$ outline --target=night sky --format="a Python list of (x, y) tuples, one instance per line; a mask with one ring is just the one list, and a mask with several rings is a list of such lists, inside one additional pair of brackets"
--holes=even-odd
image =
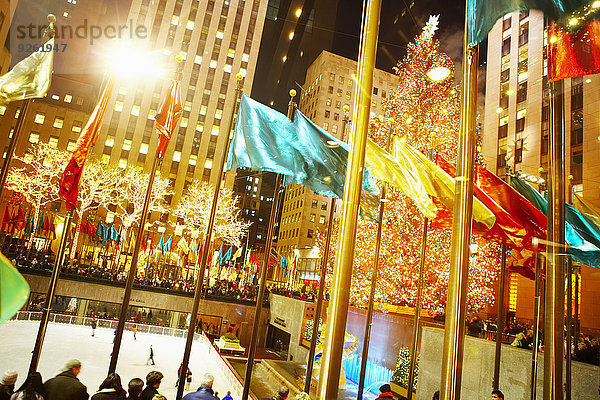
[[(464, 1), (440, 0), (419, 1), (401, 0), (383, 0), (382, 6), (377, 61), (377, 68), (391, 72), (399, 59), (403, 57), (407, 44), (413, 41), (415, 36), (419, 34), (430, 15), (440, 15), (440, 21), (439, 30), (435, 33), (441, 43), (440, 50), (448, 54), (454, 60), (459, 74), (461, 64), (464, 27)], [(341, 0), (345, 3), (339, 9), (336, 26), (336, 36), (334, 40), (334, 52), (349, 58), (357, 59), (358, 51), (358, 34), (360, 29), (363, 0)], [(485, 48), (481, 48), (480, 53), (481, 63), (485, 57)]]

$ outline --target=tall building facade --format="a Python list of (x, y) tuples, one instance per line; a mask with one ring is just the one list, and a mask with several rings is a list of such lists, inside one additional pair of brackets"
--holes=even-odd
[[(318, 125), (335, 137), (347, 142), (350, 129), (352, 111), (356, 94), (356, 80), (357, 62), (324, 50), (308, 69), (299, 102), (299, 110)], [(320, 268), (318, 251), (315, 247), (317, 233), (326, 231), (332, 204), (331, 198), (315, 193), (301, 185), (290, 185), (286, 189), (283, 201), (277, 244), (278, 254), (285, 256), (290, 260), (297, 258), (298, 279), (307, 282), (318, 280)], [(397, 75), (375, 69), (371, 112), (377, 114), (381, 113), (381, 107), (391, 89), (398, 85)], [(283, 271), (275, 269), (271, 278), (277, 281), (286, 281)], [(335, 214), (341, 210), (341, 200), (336, 200)], [(346, 114), (344, 108), (348, 110)]]
[[(154, 127), (156, 111), (175, 75), (176, 64), (175, 57), (180, 54), (183, 58), (181, 91), (183, 111), (178, 127), (173, 134), (160, 168), (160, 176), (169, 178), (174, 195), (166, 201), (175, 207), (189, 184), (196, 179), (218, 184), (222, 178), (216, 173), (224, 151), (226, 139), (232, 129), (230, 120), (235, 104), (236, 74), (243, 73), (243, 90), (249, 93), (255, 73), (259, 46), (267, 5), (267, 0), (210, 0), (200, 2), (196, 0), (133, 0), (128, 19), (147, 27), (148, 37), (143, 43), (146, 51), (152, 52), (155, 62), (163, 65), (168, 72), (164, 78), (118, 79), (95, 150), (97, 155), (103, 162), (116, 164), (123, 168), (130, 166), (150, 171), (158, 139)], [(168, 229), (169, 214), (160, 216), (163, 229)], [(234, 177), (233, 173), (227, 175), (226, 185), (232, 187)]]
[[(511, 13), (498, 21), (488, 36), (488, 48), (484, 121), (482, 139), (482, 152), (488, 164), (488, 168), (499, 176), (504, 176), (508, 169), (535, 178), (534, 187), (544, 190), (548, 167), (548, 138), (550, 118), (549, 91), (546, 69), (547, 40), (544, 27), (544, 17), (540, 11)], [(600, 80), (597, 75), (568, 79), (564, 80), (565, 118), (565, 165), (567, 175), (571, 175), (573, 191), (600, 206), (600, 175), (599, 160), (596, 156), (600, 146), (600, 111), (599, 102)], [(580, 272), (580, 316), (582, 328), (598, 331), (600, 324), (600, 311), (595, 303), (600, 285), (600, 270), (584, 266), (578, 268)], [(519, 320), (533, 320), (533, 310), (534, 282), (512, 273), (508, 283), (509, 311), (513, 311)]]

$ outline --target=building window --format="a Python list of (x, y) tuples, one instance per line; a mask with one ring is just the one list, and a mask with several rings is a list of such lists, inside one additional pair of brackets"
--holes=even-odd
[(179, 151), (175, 151), (173, 154), (172, 161), (175, 162), (180, 162), (181, 158), (181, 152)]
[(528, 43), (529, 22), (524, 22), (526, 23), (521, 24), (519, 30), (519, 47), (523, 46)]
[(525, 81), (520, 83), (519, 83), (518, 87), (517, 96), (517, 103), (519, 103), (526, 100), (527, 98), (527, 81)]
[(318, 201), (316, 200), (312, 200), (312, 208), (315, 209), (316, 209), (318, 205)]
[(515, 143), (515, 163), (520, 163), (522, 162), (523, 144), (523, 139), (518, 139)]
[(64, 123), (64, 119), (61, 117), (55, 117), (55, 119), (53, 125), (54, 128), (60, 129), (62, 128)]
[(68, 144), (67, 145), (67, 151), (72, 152), (74, 151), (76, 147), (76, 143), (78, 143), (74, 140), (69, 140)]
[(508, 68), (501, 72), (501, 78), (500, 76), (501, 83), (505, 83), (509, 81), (510, 75), (510, 69)]
[(211, 169), (213, 165), (213, 161), (211, 159), (207, 159), (205, 162), (204, 168), (207, 169)]
[(4, 116), (3, 115), (5, 114), (6, 110), (6, 106), (2, 105), (0, 105), (0, 115)]
[(330, 112), (329, 110), (325, 110), (325, 118), (330, 118)]
[(138, 116), (139, 116), (140, 110), (140, 106), (136, 105), (134, 105), (132, 106), (131, 115)]
[(72, 131), (76, 133), (80, 133), (82, 129), (82, 121), (74, 121), (72, 127)]
[(319, 219), (319, 223), (322, 224), (326, 223), (325, 222), (325, 217), (324, 215), (320, 215)]
[(43, 113), (36, 113), (34, 120), (35, 123), (39, 124), (43, 124), (45, 120), (45, 114)]
[(583, 109), (578, 109), (573, 111), (572, 110), (571, 123), (571, 146), (583, 144)]
[(58, 144), (59, 138), (55, 136), (50, 136), (49, 141), (49, 145), (54, 148), (57, 148), (58, 146)]
[(326, 211), (327, 209), (327, 204), (328, 206), (327, 202), (322, 202), (321, 206), (321, 210)]
[(140, 154), (147, 154), (148, 152), (148, 144), (144, 143), (143, 142), (140, 146)]
[(118, 112), (121, 112), (123, 108), (123, 102), (121, 101), (116, 101), (115, 103), (114, 110)]
[(122, 169), (125, 169), (127, 166), (127, 159), (120, 159), (119, 162), (118, 167)]
[(113, 147), (114, 145), (114, 137), (109, 136), (106, 138), (105, 145), (105, 146), (109, 147)]
[(573, 177), (573, 183), (581, 183), (583, 176), (583, 150), (573, 151), (571, 155), (571, 168), (570, 170)]
[(502, 30), (505, 31), (509, 29), (510, 29), (511, 25), (511, 21), (512, 19), (510, 15), (511, 14), (507, 15), (506, 15), (504, 19), (503, 18)]
[(313, 238), (313, 229), (308, 229), (307, 232), (307, 238)]
[(110, 161), (110, 155), (104, 154), (103, 154), (101, 158), (101, 162), (104, 164), (108, 164)]
[(122, 150), (129, 151), (131, 150), (132, 142), (131, 140), (125, 139), (123, 143)]
[(501, 52), (502, 58), (510, 53), (511, 42), (511, 39), (512, 38), (508, 37), (504, 39), (502, 45), (502, 54)]
[(32, 143), (38, 143), (39, 141), (39, 133), (35, 132), (31, 132), (29, 138), (29, 142)]
[(68, 94), (67, 93), (64, 97), (64, 102), (67, 103), (71, 103), (72, 99), (72, 96)]
[(329, 123), (328, 122), (324, 122), (323, 125), (324, 130), (327, 131), (328, 131), (329, 125)]
[(310, 215), (310, 222), (315, 222), (316, 220), (316, 214), (312, 213)]

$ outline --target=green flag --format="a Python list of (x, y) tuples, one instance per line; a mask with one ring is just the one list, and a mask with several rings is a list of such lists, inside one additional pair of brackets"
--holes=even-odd
[(29, 296), (30, 291), (28, 283), (5, 256), (0, 253), (0, 324), (12, 317), (25, 303)]
[(467, 27), (468, 43), (474, 45), (484, 40), (498, 19), (511, 12), (529, 10), (540, 10), (549, 18), (565, 28), (570, 32), (575, 32), (582, 28), (593, 19), (597, 19), (600, 9), (596, 1), (574, 0), (469, 0), (467, 6)]
[(5, 104), (14, 101), (32, 98), (41, 98), (45, 96), (50, 86), (53, 65), (54, 43), (53, 37), (40, 48), (47, 51), (37, 51), (32, 54), (15, 65), (12, 70), (0, 77), (0, 104)]

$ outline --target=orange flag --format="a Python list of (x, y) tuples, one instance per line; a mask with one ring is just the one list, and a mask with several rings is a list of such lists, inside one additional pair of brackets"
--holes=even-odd
[(167, 95), (160, 106), (155, 118), (156, 122), (156, 128), (159, 134), (159, 142), (157, 150), (160, 159), (164, 156), (166, 149), (172, 136), (173, 131), (181, 115), (183, 110), (181, 103), (180, 84), (182, 83), (178, 80), (173, 82)]
[(59, 190), (59, 196), (65, 199), (67, 210), (75, 210), (78, 197), (79, 183), (90, 147), (94, 145), (97, 139), (102, 123), (109, 99), (110, 99), (113, 87), (112, 79), (109, 78), (99, 101), (89, 119), (77, 142), (75, 150), (73, 152), (72, 157), (62, 174)]

